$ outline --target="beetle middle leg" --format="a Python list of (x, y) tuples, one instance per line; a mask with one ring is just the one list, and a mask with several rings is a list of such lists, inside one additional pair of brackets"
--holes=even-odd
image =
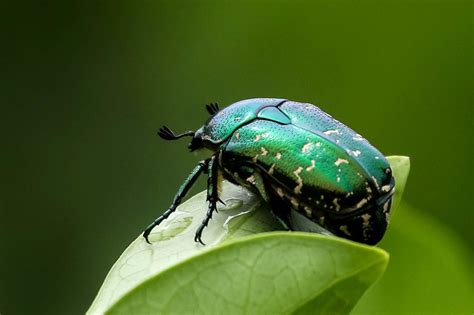
[(268, 192), (269, 204), (273, 215), (281, 224), (286, 230), (293, 231), (293, 225), (290, 213), (291, 213), (291, 202), (289, 202), (288, 197), (285, 193), (285, 189), (281, 187), (277, 187), (270, 182), (267, 182), (266, 188)]
[(218, 194), (218, 161), (215, 155), (210, 158), (208, 163), (208, 167), (207, 196), (207, 200), (209, 203), (208, 210), (205, 218), (197, 229), (194, 240), (204, 245), (205, 245), (201, 239), (202, 233), (204, 229), (212, 218), (213, 213), (217, 211), (217, 202), (220, 201)]
[(174, 212), (185, 196), (189, 190), (193, 185), (209, 163), (207, 159), (206, 161), (202, 161), (196, 166), (183, 183), (178, 190), (176, 194), (170, 207), (161, 215), (156, 219), (147, 227), (143, 233), (143, 237), (145, 238), (146, 242), (150, 244), (148, 237), (154, 227), (158, 226), (162, 221), (168, 218), (170, 214)]
[(282, 199), (279, 197), (271, 183), (271, 178), (266, 174), (260, 171), (249, 168), (245, 166), (241, 168), (241, 174), (246, 174), (247, 178), (246, 181), (250, 183), (253, 188), (257, 191), (264, 200), (270, 207), (270, 211), (272, 214), (283, 227), (286, 230), (293, 230), (291, 227), (291, 219), (289, 215), (290, 208), (285, 201), (282, 204)]

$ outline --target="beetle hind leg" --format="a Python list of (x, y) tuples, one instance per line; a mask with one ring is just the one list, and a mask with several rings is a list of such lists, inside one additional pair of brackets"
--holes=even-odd
[(281, 224), (286, 230), (290, 231), (294, 231), (294, 224), (291, 215), (292, 206), (291, 205), (291, 198), (286, 194), (284, 189), (275, 186), (270, 183), (265, 186), (268, 192), (268, 203), (271, 209), (271, 212), (274, 216)]
[(290, 209), (281, 199), (275, 191), (269, 181), (269, 177), (265, 175), (258, 171), (253, 171), (250, 176), (246, 179), (258, 192), (264, 200), (270, 207), (270, 211), (272, 214), (283, 227), (286, 230), (292, 230), (291, 218), (289, 214)]
[(217, 211), (217, 202), (223, 202), (219, 199), (218, 192), (218, 164), (216, 156), (212, 156), (209, 161), (208, 166), (207, 199), (209, 203), (208, 212), (207, 210), (206, 216), (198, 228), (196, 232), (194, 240), (204, 245), (205, 245), (201, 238), (204, 229), (212, 218), (213, 213)]

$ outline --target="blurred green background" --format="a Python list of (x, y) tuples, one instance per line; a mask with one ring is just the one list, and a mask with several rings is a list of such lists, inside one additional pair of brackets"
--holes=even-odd
[[(218, 101), (222, 106), (251, 97), (278, 97), (314, 103), (367, 138), (384, 153), (411, 156), (412, 168), (405, 197), (418, 219), (404, 225), (401, 214), (397, 229), (389, 230), (384, 241), (392, 255), (393, 272), (387, 276), (402, 281), (390, 291), (393, 306), (407, 311), (410, 307), (397, 302), (397, 293), (417, 285), (410, 283), (410, 268), (397, 268), (397, 257), (415, 261), (420, 257), (431, 259), (415, 246), (406, 252), (399, 233), (435, 248), (442, 242), (436, 259), (462, 256), (461, 269), (473, 260), (474, 232), (472, 197), (473, 57), (472, 1), (331, 1), (132, 1), (127, 3), (66, 1), (62, 2), (4, 2), (0, 3), (2, 44), (0, 55), (1, 91), (2, 175), (0, 233), (0, 314), (80, 314), (86, 311), (110, 267), (124, 249), (170, 202), (176, 189), (198, 159), (186, 150), (186, 141), (163, 142), (155, 134), (163, 123), (178, 131), (198, 128), (208, 116), (203, 105)], [(450, 287), (453, 283), (441, 268), (424, 265), (433, 286)], [(426, 234), (425, 219), (439, 227)], [(470, 266), (460, 277), (473, 276)], [(193, 192), (204, 189), (203, 180)], [(450, 242), (446, 245), (443, 241), (448, 233)], [(432, 290), (418, 283), (420, 290)]]

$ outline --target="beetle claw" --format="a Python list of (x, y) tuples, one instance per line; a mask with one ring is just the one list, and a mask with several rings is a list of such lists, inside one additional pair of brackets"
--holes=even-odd
[(147, 235), (145, 238), (145, 239), (148, 244), (152, 245), (152, 244), (149, 240)]
[(147, 230), (145, 230), (143, 234), (142, 234), (145, 239), (147, 243), (151, 245), (151, 241), (150, 243), (148, 236), (149, 237), (150, 232), (147, 228)]
[(199, 232), (202, 232), (202, 228), (200, 231), (199, 229), (195, 236), (194, 241), (199, 243), (203, 245), (203, 246), (207, 245), (205, 243), (204, 244), (201, 238), (201, 233)]

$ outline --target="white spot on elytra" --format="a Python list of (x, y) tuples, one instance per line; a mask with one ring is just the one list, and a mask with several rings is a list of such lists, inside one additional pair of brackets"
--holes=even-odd
[(375, 159), (378, 160), (380, 158), (377, 156), (375, 156)]
[(366, 213), (366, 214), (361, 215), (361, 217), (363, 220), (362, 227), (363, 231), (363, 235), (364, 239), (367, 239), (367, 231), (370, 225), (370, 223), (369, 221), (371, 217), (371, 215)]
[(254, 141), (255, 142), (259, 141), (261, 139), (261, 135), (256, 135)]
[(311, 166), (308, 166), (306, 169), (306, 171), (310, 171), (315, 168), (315, 162), (316, 162), (315, 160), (311, 160)]
[(235, 134), (236, 139), (240, 139), (240, 134), (241, 133), (237, 132)]
[(321, 146), (321, 142), (317, 142), (316, 145), (316, 147), (320, 147)]
[(312, 209), (310, 207), (306, 206), (305, 205), (304, 210), (305, 212), (307, 217), (310, 218), (312, 217)]
[(368, 201), (366, 198), (364, 198), (358, 202), (356, 206), (356, 208), (360, 208), (364, 206)]
[(351, 236), (351, 234), (348, 230), (348, 229), (347, 225), (343, 225), (339, 227), (339, 228), (342, 232), (348, 236)]
[(252, 184), (255, 184), (256, 181), (254, 176), (252, 175), (250, 176), (245, 180), (248, 182)]
[(349, 161), (345, 159), (338, 158), (335, 162), (334, 164), (337, 166), (338, 166), (344, 163), (347, 164), (349, 164)]
[(279, 160), (280, 158), (281, 160), (282, 154), (279, 152), (277, 152), (275, 156), (275, 158)]
[(372, 179), (378, 191), (380, 189), (379, 186), (379, 185), (376, 178), (373, 176), (372, 175)]
[(267, 155), (268, 151), (263, 147), (261, 147), (261, 155), (263, 156)]
[(301, 190), (303, 186), (303, 181), (299, 174), (301, 173), (303, 169), (302, 167), (298, 167), (293, 173), (296, 177), (297, 178), (296, 183), (297, 181), (297, 185), (294, 189), (294, 192), (297, 194), (301, 194)]
[(352, 154), (356, 157), (358, 157), (361, 153), (362, 152), (358, 150), (354, 150), (353, 152), (352, 150)]
[(306, 153), (310, 148), (313, 144), (314, 143), (310, 142), (306, 144), (302, 147), (302, 148), (301, 152), (304, 153)]
[(269, 170), (268, 171), (269, 174), (272, 175), (273, 175), (274, 171), (275, 164), (272, 164)]
[(384, 192), (389, 192), (391, 187), (390, 185), (385, 185), (381, 187), (381, 191)]
[(284, 193), (282, 189), (278, 187), (276, 190), (277, 194), (282, 198), (284, 197)]
[(335, 129), (336, 130), (328, 130), (323, 133), (327, 135), (334, 134), (339, 134), (339, 130)]
[(338, 211), (340, 210), (340, 206), (338, 202), (338, 198), (334, 198), (333, 201), (334, 206), (336, 207), (335, 210)]
[(363, 224), (368, 226), (369, 225), (369, 221), (371, 217), (371, 215), (367, 213), (362, 215), (361, 216), (363, 220)]
[(293, 206), (298, 207), (299, 205), (299, 203), (297, 199), (293, 197), (291, 197), (290, 201)]

